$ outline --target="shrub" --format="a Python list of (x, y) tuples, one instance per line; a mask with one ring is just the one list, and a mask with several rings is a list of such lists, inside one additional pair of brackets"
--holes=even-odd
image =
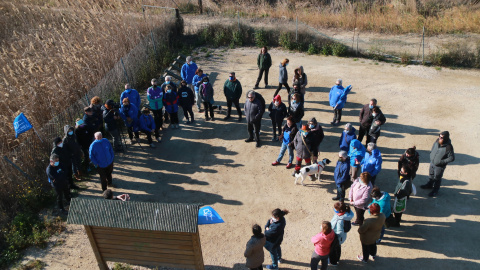
[(296, 44), (294, 40), (293, 39), (293, 34), (289, 32), (282, 32), (279, 37), (278, 44), (279, 42), (279, 45), (286, 49), (291, 50), (297, 49), (296, 48)]
[(307, 54), (312, 55), (317, 53), (317, 49), (315, 45), (316, 44), (310, 43), (308, 46)]
[(255, 44), (256, 46), (261, 48), (262, 47), (267, 46), (269, 45), (269, 41), (267, 32), (263, 29), (259, 28), (261, 29), (255, 29), (254, 36)]
[(440, 66), (461, 67), (471, 67), (475, 66), (478, 59), (478, 54), (476, 54), (464, 43), (457, 42), (459, 43), (450, 43), (445, 45), (438, 51), (432, 54), (428, 57), (432, 64)]
[(332, 46), (329, 44), (324, 44), (324, 45), (321, 49), (321, 53), (326, 56), (331, 55), (332, 53)]
[(332, 54), (335, 56), (341, 57), (347, 55), (348, 51), (348, 47), (341, 43), (336, 43), (332, 45)]
[(232, 40), (230, 44), (230, 47), (233, 48), (236, 46), (243, 46), (244, 44), (244, 39), (243, 41), (244, 36), (241, 31), (242, 30), (236, 30), (232, 31)]
[(400, 56), (400, 61), (402, 64), (406, 64), (407, 65), (411, 62), (412, 58), (413, 57), (406, 52), (403, 52)]

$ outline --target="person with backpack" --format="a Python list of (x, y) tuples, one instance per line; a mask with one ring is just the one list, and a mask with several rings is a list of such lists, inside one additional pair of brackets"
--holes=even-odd
[(252, 90), (247, 92), (247, 99), (244, 105), (244, 110), (246, 117), (247, 125), (247, 129), (250, 137), (246, 139), (245, 142), (250, 142), (254, 140), (254, 130), (255, 134), (256, 147), (260, 147), (260, 135), (261, 121), (263, 114), (265, 111), (265, 100), (262, 95)]
[(412, 192), (412, 186), (411, 173), (410, 169), (406, 166), (402, 166), (400, 173), (399, 182), (398, 182), (394, 192), (395, 200), (394, 207), (395, 227), (399, 227), (403, 214), (406, 209), (406, 204)]
[(268, 108), (270, 119), (271, 117), (273, 133), (272, 141), (278, 141), (278, 138), (276, 133), (277, 127), (278, 129), (278, 134), (279, 138), (281, 136), (283, 120), (287, 115), (287, 108), (285, 104), (281, 102), (281, 95), (276, 95)]
[(334, 204), (334, 215), (331, 221), (332, 230), (334, 231), (339, 243), (338, 242), (338, 246), (332, 247), (329, 256), (330, 260), (330, 264), (336, 266), (341, 256), (341, 246), (345, 241), (347, 237), (347, 233), (351, 230), (351, 220), (354, 215), (349, 206), (343, 202), (339, 201)]
[(265, 267), (268, 269), (278, 269), (278, 264), (282, 259), (282, 255), (281, 244), (283, 241), (284, 236), (284, 232), (286, 224), (285, 216), (290, 212), (287, 209), (281, 210), (277, 208), (272, 211), (272, 216), (267, 222), (265, 226), (265, 232), (266, 240), (265, 247), (270, 253), (272, 261), (272, 264)]
[(313, 253), (311, 258), (310, 265), (311, 270), (317, 270), (319, 262), (321, 261), (321, 269), (326, 270), (328, 266), (328, 260), (330, 252), (330, 248), (335, 238), (335, 234), (332, 228), (332, 224), (327, 221), (322, 221), (322, 231), (316, 235), (311, 238), (311, 241), (314, 245), (315, 249)]

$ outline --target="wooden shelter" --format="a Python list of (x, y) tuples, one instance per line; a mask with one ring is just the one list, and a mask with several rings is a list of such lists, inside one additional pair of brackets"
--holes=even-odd
[(84, 225), (100, 270), (108, 269), (106, 261), (121, 262), (135, 265), (154, 266), (162, 266), (191, 269), (204, 269), (203, 260), (197, 222), (200, 205), (196, 204), (180, 204), (158, 203), (111, 200), (92, 198), (72, 198), (67, 223)]

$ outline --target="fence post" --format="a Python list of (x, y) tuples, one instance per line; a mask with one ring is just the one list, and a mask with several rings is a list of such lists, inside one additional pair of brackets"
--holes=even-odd
[(203, 14), (202, 0), (198, 0), (199, 13), (202, 14)]
[(16, 169), (20, 172), (29, 180), (33, 182), (33, 179), (26, 173), (22, 170), (15, 164), (6, 157), (8, 156), (4, 156), (5, 161), (6, 161), (10, 164)]
[(239, 11), (237, 11), (238, 27), (240, 30), (240, 20)]
[(296, 42), (298, 42), (298, 14), (296, 17)]
[(422, 54), (422, 62), (423, 66), (425, 64), (424, 59), (424, 51), (425, 47), (424, 38), (425, 29), (425, 25), (423, 26), (422, 39), (422, 45), (423, 49)]
[(121, 62), (124, 72), (125, 77), (127, 82), (130, 83), (128, 77), (127, 73), (123, 60), (123, 58), (121, 58)]

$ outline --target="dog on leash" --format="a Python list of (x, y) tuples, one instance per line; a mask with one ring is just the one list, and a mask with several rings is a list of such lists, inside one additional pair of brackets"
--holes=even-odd
[(325, 158), (323, 160), (317, 163), (301, 168), (299, 173), (295, 173), (295, 184), (297, 184), (297, 180), (300, 178), (302, 179), (301, 182), (302, 185), (305, 186), (304, 181), (307, 176), (316, 175), (318, 180), (320, 181), (322, 171), (324, 170), (325, 166), (331, 162), (329, 159)]

